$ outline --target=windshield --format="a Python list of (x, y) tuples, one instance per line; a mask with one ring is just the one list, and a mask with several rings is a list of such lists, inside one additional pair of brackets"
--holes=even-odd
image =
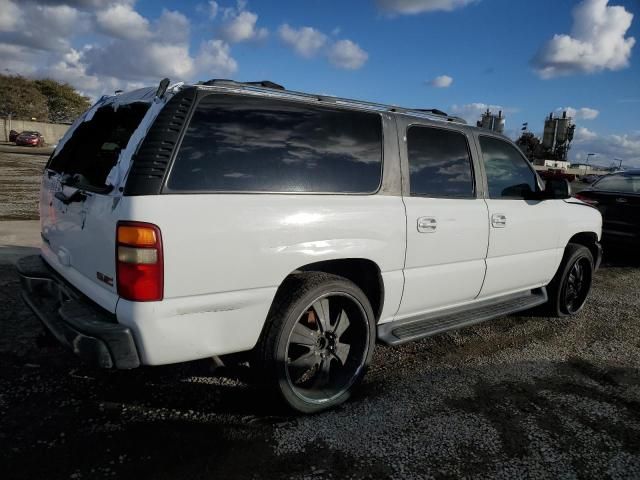
[(593, 187), (598, 190), (626, 193), (640, 193), (640, 176), (636, 175), (615, 174), (606, 176), (593, 184)]
[(74, 185), (98, 189), (106, 188), (105, 181), (110, 171), (117, 162), (121, 150), (125, 148), (133, 133), (139, 125), (149, 107), (147, 103), (133, 103), (125, 105), (121, 105), (115, 110), (111, 105), (102, 107), (97, 110), (91, 120), (81, 123), (61, 149), (49, 161), (48, 168), (58, 173), (72, 176)]

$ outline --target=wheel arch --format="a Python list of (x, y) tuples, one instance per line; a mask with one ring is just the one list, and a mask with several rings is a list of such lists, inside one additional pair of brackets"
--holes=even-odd
[(367, 297), (370, 303), (376, 318), (376, 323), (380, 318), (384, 304), (384, 282), (382, 277), (381, 270), (377, 263), (369, 259), (363, 258), (346, 258), (342, 259), (324, 260), (303, 265), (290, 272), (280, 285), (276, 294), (277, 297), (286, 281), (291, 275), (298, 274), (302, 272), (323, 272), (336, 275), (341, 276), (351, 281), (359, 287)]
[(579, 244), (584, 246), (588, 248), (593, 256), (594, 262), (598, 262), (600, 251), (598, 244), (598, 235), (594, 232), (587, 231), (583, 231), (575, 234), (568, 240), (567, 245), (570, 243)]

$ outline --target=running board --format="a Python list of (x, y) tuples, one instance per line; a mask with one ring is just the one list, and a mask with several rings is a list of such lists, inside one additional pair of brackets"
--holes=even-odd
[(476, 303), (471, 306), (458, 307), (407, 319), (385, 323), (378, 326), (378, 339), (384, 343), (391, 345), (396, 345), (451, 330), (468, 326), (506, 315), (532, 308), (545, 303), (548, 299), (546, 289), (542, 287), (531, 291), (483, 301)]

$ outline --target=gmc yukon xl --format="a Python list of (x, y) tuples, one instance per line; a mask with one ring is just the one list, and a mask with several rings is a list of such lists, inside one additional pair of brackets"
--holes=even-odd
[(44, 170), (40, 200), (42, 254), (19, 260), (24, 299), (48, 330), (81, 358), (97, 366), (123, 369), (180, 362), (244, 352), (261, 380), (295, 410), (308, 413), (332, 407), (346, 400), (362, 379), (377, 342), (394, 345), (531, 308), (544, 308), (548, 316), (574, 315), (584, 306), (600, 256), (601, 216), (597, 210), (571, 197), (566, 180), (551, 179), (544, 184), (519, 149), (507, 137), (471, 126), (438, 110), (407, 109), (367, 102), (288, 91), (271, 82), (242, 83), (226, 80), (169, 86), (166, 79), (157, 87), (102, 98), (77, 120), (57, 146)]

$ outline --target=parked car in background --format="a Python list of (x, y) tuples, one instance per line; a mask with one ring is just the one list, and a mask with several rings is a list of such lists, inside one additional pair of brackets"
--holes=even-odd
[(601, 178), (601, 175), (593, 174), (588, 174), (580, 177), (580, 181), (583, 183), (589, 184), (593, 184), (595, 182), (600, 178)]
[(44, 137), (40, 133), (36, 131), (24, 131), (17, 136), (15, 141), (16, 145), (40, 147), (44, 145), (45, 141)]
[(9, 141), (11, 142), (15, 142), (17, 137), (19, 136), (19, 132), (15, 130), (11, 129), (9, 133)]
[(570, 197), (567, 180), (549, 179), (544, 187), (532, 166), (511, 139), (444, 114), (290, 91), (267, 81), (256, 85), (215, 79), (201, 84), (146, 89), (103, 98), (69, 130), (50, 159), (43, 174), (40, 200), (42, 253), (18, 261), (25, 300), (52, 333), (79, 356), (100, 367), (128, 368), (181, 362), (229, 354), (245, 356), (258, 379), (295, 410), (310, 413), (344, 403), (363, 378), (377, 341), (395, 345), (542, 305), (550, 316), (562, 317), (579, 313), (588, 296), (593, 273), (600, 263), (601, 214)]
[(635, 169), (603, 176), (589, 187), (573, 196), (595, 207), (601, 212), (603, 219), (603, 241), (631, 246), (640, 246), (640, 169)]

